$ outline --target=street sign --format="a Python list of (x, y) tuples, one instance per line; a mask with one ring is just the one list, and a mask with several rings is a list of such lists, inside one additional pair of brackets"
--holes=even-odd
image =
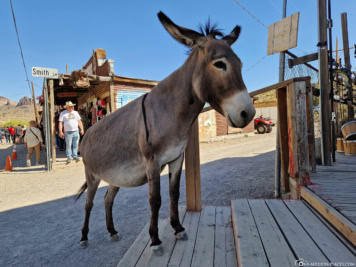
[(32, 76), (35, 77), (53, 78), (58, 78), (58, 69), (54, 69), (38, 67), (32, 67)]

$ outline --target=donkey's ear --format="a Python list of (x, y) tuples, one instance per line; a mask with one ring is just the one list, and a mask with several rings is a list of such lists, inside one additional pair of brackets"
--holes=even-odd
[(171, 36), (179, 42), (189, 47), (193, 47), (198, 41), (201, 37), (205, 37), (203, 35), (197, 32), (187, 28), (181, 27), (172, 22), (164, 13), (160, 11), (157, 15), (160, 21), (167, 31), (169, 32)]
[(230, 46), (237, 40), (240, 34), (241, 28), (240, 26), (236, 26), (229, 35), (226, 35), (226, 36), (221, 39)]

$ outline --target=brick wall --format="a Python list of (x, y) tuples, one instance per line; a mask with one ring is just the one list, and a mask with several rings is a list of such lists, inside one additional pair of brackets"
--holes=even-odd
[(228, 126), (227, 121), (225, 117), (219, 113), (215, 111), (216, 123), (216, 134), (217, 136), (226, 135), (228, 134)]

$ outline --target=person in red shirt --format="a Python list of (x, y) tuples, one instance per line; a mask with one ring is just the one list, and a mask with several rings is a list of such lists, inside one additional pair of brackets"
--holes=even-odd
[(13, 142), (14, 144), (15, 142), (15, 130), (13, 126), (11, 124), (10, 127), (7, 129), (10, 131), (10, 135)]

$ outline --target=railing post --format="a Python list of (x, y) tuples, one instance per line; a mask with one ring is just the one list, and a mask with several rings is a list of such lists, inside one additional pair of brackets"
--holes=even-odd
[(199, 140), (199, 130), (198, 117), (193, 124), (191, 129), (191, 133), (189, 141), (185, 151), (185, 166), (186, 188), (186, 195), (187, 211), (201, 211), (201, 192), (200, 169), (200, 163)]

